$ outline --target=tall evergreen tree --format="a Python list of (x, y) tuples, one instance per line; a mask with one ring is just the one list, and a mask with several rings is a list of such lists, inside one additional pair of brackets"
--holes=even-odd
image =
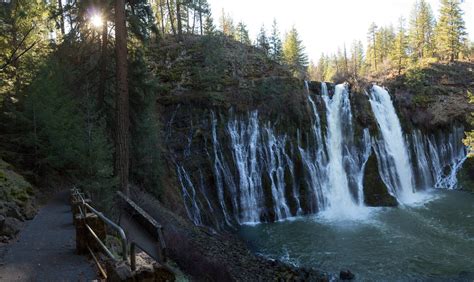
[(263, 50), (266, 55), (269, 55), (270, 48), (270, 44), (267, 36), (265, 27), (266, 26), (262, 25), (259, 33), (257, 36), (256, 43), (256, 47), (257, 47), (262, 50)]
[(377, 37), (378, 26), (374, 23), (372, 23), (369, 28), (368, 35), (367, 59), (367, 63), (376, 71), (377, 71), (378, 54)]
[(351, 51), (351, 57), (349, 65), (349, 69), (350, 73), (354, 78), (358, 78), (360, 74), (360, 72), (362, 68), (364, 57), (364, 48), (362, 42), (357, 40), (352, 43), (350, 53)]
[(398, 32), (395, 38), (393, 47), (391, 51), (390, 58), (392, 62), (396, 67), (399, 75), (401, 74), (402, 69), (404, 69), (408, 62), (408, 56), (407, 52), (408, 44), (405, 26), (405, 21), (402, 16), (399, 20)]
[(210, 12), (206, 15), (205, 19), (203, 31), (204, 35), (214, 35), (215, 33), (216, 27), (215, 27), (211, 13)]
[(282, 48), (282, 42), (280, 36), (280, 32), (279, 32), (277, 24), (276, 19), (273, 20), (271, 35), (269, 39), (270, 49), (270, 58), (275, 61), (281, 63), (282, 61), (283, 53)]
[(237, 26), (236, 31), (236, 40), (243, 44), (250, 45), (251, 43), (249, 36), (249, 33), (245, 24), (241, 21), (240, 21)]
[(294, 25), (286, 35), (283, 45), (283, 58), (284, 62), (288, 65), (290, 69), (294, 74), (296, 76), (300, 78), (304, 78), (305, 74), (308, 64), (308, 59), (305, 53), (305, 49), (299, 37), (299, 35)]
[(434, 36), (435, 19), (432, 12), (431, 6), (424, 0), (417, 0), (414, 5), (413, 9), (411, 13), (409, 33), (410, 47), (414, 60), (430, 57), (435, 53)]
[(459, 58), (459, 55), (463, 48), (465, 43), (467, 33), (466, 32), (465, 23), (463, 19), (463, 14), (459, 0), (441, 0), (440, 16), (436, 28), (436, 42), (440, 57), (450, 60), (451, 62)]
[(129, 125), (130, 121), (129, 116), (129, 98), (128, 87), (127, 44), (127, 34), (125, 10), (125, 0), (116, 0), (115, 4), (115, 26), (116, 48), (116, 74), (117, 78), (116, 109), (117, 113), (116, 120), (116, 169), (119, 179), (120, 190), (129, 195), (129, 189), (128, 185), (129, 179)]

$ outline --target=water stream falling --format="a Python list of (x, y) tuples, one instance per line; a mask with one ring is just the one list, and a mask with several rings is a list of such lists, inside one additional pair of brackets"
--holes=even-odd
[(391, 194), (397, 197), (399, 201), (406, 203), (412, 202), (414, 198), (413, 176), (407, 148), (404, 139), (400, 123), (388, 91), (381, 87), (374, 85), (370, 94), (370, 103), (382, 136), (382, 140), (376, 140), (375, 144), (379, 166), (382, 178), (390, 190)]
[[(331, 218), (363, 218), (368, 210), (364, 205), (364, 178), (368, 159), (375, 151), (379, 174), (389, 191), (400, 203), (409, 204), (420, 200), (417, 191), (434, 187), (452, 189), (456, 188), (457, 180), (456, 175), (466, 157), (466, 149), (462, 143), (463, 127), (455, 127), (451, 132), (426, 133), (416, 130), (404, 134), (390, 96), (386, 90), (374, 85), (369, 96), (369, 101), (379, 132), (372, 137), (368, 128), (361, 128), (352, 117), (351, 96), (346, 85), (337, 85), (330, 95), (326, 82), (321, 84), (320, 96), (310, 93), (307, 82), (304, 97), (307, 102), (311, 123), (306, 133), (298, 129), (293, 135), (271, 122), (260, 120), (258, 110), (244, 114), (236, 114), (232, 111), (219, 117), (211, 110), (208, 120), (210, 135), (209, 147), (206, 151), (210, 164), (208, 177), (204, 176), (205, 167), (191, 168), (184, 162), (177, 162), (177, 174), (185, 207), (189, 218), (197, 225), (231, 226), (281, 220), (298, 215), (320, 213)], [(192, 157), (192, 147), (190, 142), (185, 148), (185, 157)]]

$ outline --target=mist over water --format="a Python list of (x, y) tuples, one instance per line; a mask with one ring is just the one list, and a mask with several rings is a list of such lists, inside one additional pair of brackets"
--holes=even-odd
[(425, 280), (436, 279), (440, 280), (471, 281), (474, 277), (474, 195), (464, 192), (441, 190), (433, 190), (425, 203), (412, 206), (402, 206), (398, 208), (371, 208), (369, 217), (359, 220), (331, 219), (318, 215), (270, 224), (262, 224), (252, 227), (243, 225), (239, 233), (256, 252), (301, 266), (313, 267), (337, 274), (342, 269), (349, 269), (356, 274), (357, 280), (395, 281), (406, 280)]

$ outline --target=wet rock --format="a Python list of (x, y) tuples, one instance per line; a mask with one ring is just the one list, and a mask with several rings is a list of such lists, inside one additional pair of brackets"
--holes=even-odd
[(364, 174), (364, 201), (367, 206), (386, 206), (391, 207), (398, 205), (397, 199), (388, 193), (388, 188), (382, 180), (378, 170), (376, 154), (373, 151), (367, 162)]
[(351, 280), (355, 279), (355, 276), (351, 271), (347, 270), (341, 270), (340, 273), (339, 278), (342, 280)]
[(474, 157), (470, 157), (464, 162), (462, 167), (458, 174), (458, 186), (463, 190), (467, 191), (474, 192)]

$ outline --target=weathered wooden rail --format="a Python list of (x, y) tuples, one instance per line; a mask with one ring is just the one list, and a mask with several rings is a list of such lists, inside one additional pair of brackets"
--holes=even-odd
[[(140, 276), (140, 280), (146, 277), (152, 281), (174, 281), (174, 274), (166, 265), (166, 248), (161, 226), (134, 202), (122, 193), (118, 193), (120, 204), (120, 220), (118, 224), (114, 222), (92, 206), (89, 198), (79, 190), (75, 188), (71, 190), (71, 205), (73, 213), (73, 220), (76, 227), (76, 249), (79, 254), (89, 253), (97, 265), (102, 276), (107, 280), (120, 281), (134, 281)], [(149, 268), (137, 267), (136, 251), (137, 247), (159, 263), (152, 266), (152, 272)], [(120, 241), (121, 254), (117, 255), (113, 249), (107, 247), (106, 240), (108, 233), (108, 229), (113, 231)], [(94, 252), (101, 252), (108, 258), (106, 271), (102, 266)]]

